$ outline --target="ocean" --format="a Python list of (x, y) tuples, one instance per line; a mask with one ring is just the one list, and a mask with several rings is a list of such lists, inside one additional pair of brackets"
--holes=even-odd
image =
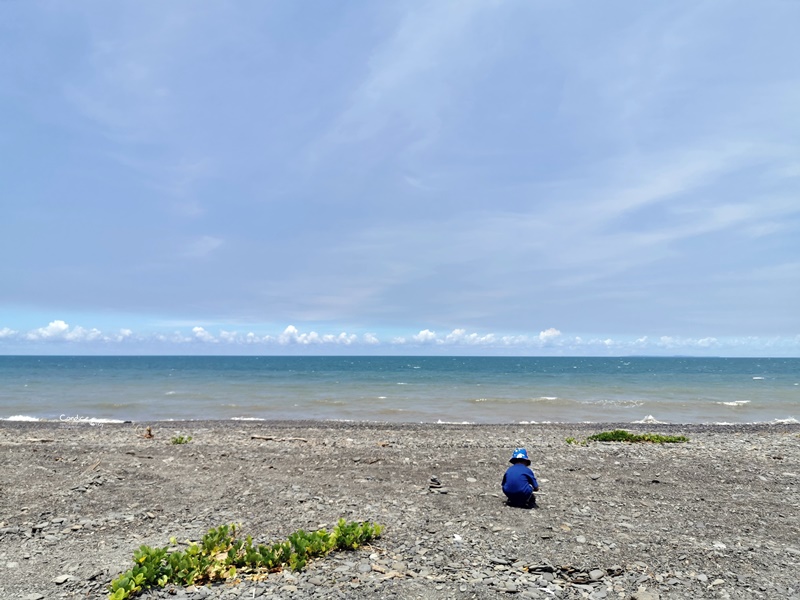
[(627, 423), (795, 423), (800, 417), (800, 358), (735, 358), (633, 357), (629, 358), (455, 357), (239, 357), (179, 356), (101, 357), (69, 356), (0, 356), (0, 420), (44, 420), (95, 423), (127, 421), (222, 419), (337, 420), (384, 422), (474, 423), (614, 422)]

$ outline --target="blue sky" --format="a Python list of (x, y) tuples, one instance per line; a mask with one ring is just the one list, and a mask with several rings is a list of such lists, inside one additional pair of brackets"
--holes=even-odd
[(62, 2), (28, 0), (0, 2), (0, 353), (443, 354), (621, 355), (660, 354), (800, 356), (800, 21), (800, 2), (730, 2), (410, 1)]

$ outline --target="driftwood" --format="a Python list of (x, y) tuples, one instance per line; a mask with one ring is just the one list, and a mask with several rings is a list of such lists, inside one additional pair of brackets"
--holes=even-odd
[(279, 438), (271, 436), (251, 435), (251, 439), (257, 439), (262, 440), (282, 442), (287, 441), (293, 441), (308, 442), (308, 440), (304, 438), (296, 437), (291, 437)]
[(98, 461), (90, 466), (81, 473), (81, 475), (87, 474), (91, 471), (95, 470), (101, 463), (100, 459)]
[(25, 441), (32, 443), (43, 443), (52, 442), (56, 441), (54, 439), (44, 438), (29, 438)]

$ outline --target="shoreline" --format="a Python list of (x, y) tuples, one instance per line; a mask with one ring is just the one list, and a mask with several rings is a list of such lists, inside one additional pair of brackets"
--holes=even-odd
[[(103, 424), (2, 421), (0, 429), (0, 597), (41, 599), (103, 598), (106, 584), (132, 564), (133, 551), (143, 544), (164, 547), (173, 535), (179, 540), (199, 540), (211, 527), (237, 522), (260, 543), (284, 539), (294, 531), (330, 527), (340, 518), (384, 524), (384, 535), (368, 547), (315, 560), (302, 573), (274, 572), (262, 581), (244, 581), (179, 591), (183, 599), (276, 598), (495, 598), (502, 592), (529, 598), (657, 599), (712, 598), (800, 598), (800, 425), (740, 425), (593, 423), (527, 424), (441, 424), (308, 421), (224, 421), (206, 420)], [(526, 446), (541, 486), (537, 509), (527, 511), (504, 506), (499, 484), (514, 446)], [(687, 435), (688, 444), (607, 443), (569, 444), (566, 440), (617, 427), (634, 431)], [(148, 600), (175, 598), (165, 589), (139, 596)], [(175, 435), (193, 436), (187, 445), (170, 442)], [(150, 425), (154, 438), (141, 436)]]
[(73, 427), (99, 428), (160, 426), (164, 427), (180, 425), (189, 426), (230, 428), (243, 426), (291, 428), (296, 427), (329, 428), (334, 429), (339, 428), (360, 427), (385, 429), (432, 428), (472, 428), (483, 429), (509, 427), (526, 427), (543, 429), (566, 430), (650, 429), (656, 432), (669, 432), (679, 429), (691, 432), (712, 432), (721, 433), (733, 431), (744, 432), (750, 431), (754, 432), (780, 429), (789, 432), (800, 432), (800, 422), (791, 419), (768, 422), (685, 423), (656, 421), (634, 421), (530, 422), (526, 421), (501, 423), (451, 422), (378, 421), (337, 419), (188, 419), (132, 421), (74, 418), (53, 420), (41, 419), (36, 420), (18, 419), (0, 419), (0, 428)]

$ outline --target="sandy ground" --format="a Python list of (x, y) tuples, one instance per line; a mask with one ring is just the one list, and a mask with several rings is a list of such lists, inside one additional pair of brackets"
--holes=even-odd
[[(493, 598), (503, 593), (534, 598), (800, 598), (800, 428), (796, 425), (744, 426), (624, 425), (632, 431), (683, 434), (691, 439), (685, 444), (566, 443), (616, 425), (410, 425), (309, 422), (189, 422), (89, 426), (84, 423), (0, 423), (0, 599), (104, 598), (109, 580), (131, 566), (131, 554), (141, 544), (165, 546), (171, 537), (195, 541), (214, 525), (238, 523), (260, 543), (274, 542), (299, 529), (330, 528), (340, 518), (375, 521), (385, 526), (383, 537), (357, 552), (335, 553), (314, 562), (302, 573), (279, 572), (260, 582), (240, 581), (196, 589), (164, 589), (145, 594), (146, 598)], [(515, 446), (527, 447), (542, 488), (535, 511), (505, 507), (498, 483)], [(188, 445), (170, 443), (176, 435), (193, 436)], [(148, 424), (155, 437), (142, 437)]]

